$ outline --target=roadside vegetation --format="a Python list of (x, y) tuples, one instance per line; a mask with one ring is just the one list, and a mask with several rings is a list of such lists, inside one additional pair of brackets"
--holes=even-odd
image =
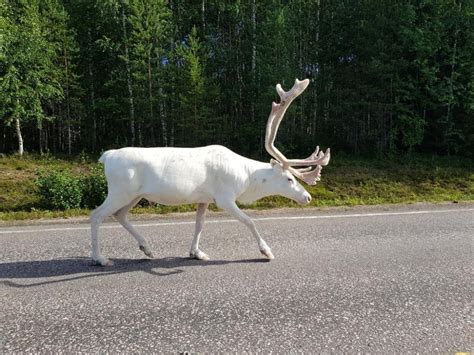
[[(274, 86), (279, 82), (287, 91), (296, 78), (309, 79), (311, 83), (303, 95), (292, 103), (280, 128), (278, 148), (293, 157), (306, 156), (318, 144), (332, 149), (334, 155), (319, 184), (308, 189), (313, 195), (312, 206), (346, 206), (367, 204), (457, 201), (473, 201), (474, 118), (474, 34), (472, 1), (313, 1), (291, 0), (280, 2), (271, 1), (109, 0), (74, 1), (68, 0), (0, 0), (0, 141), (0, 220), (79, 216), (86, 215), (105, 198), (106, 188), (102, 167), (94, 158), (103, 150), (126, 146), (144, 147), (149, 146), (188, 147), (221, 144), (244, 156), (257, 159), (265, 150), (265, 122), (277, 97)], [(193, 210), (194, 206), (166, 207), (142, 201), (133, 213), (162, 213)], [(269, 197), (247, 207), (259, 209), (297, 205), (281, 197)]]
[[(421, 155), (375, 159), (369, 158), (358, 159), (341, 155), (335, 155), (329, 166), (323, 169), (322, 181), (315, 186), (305, 186), (313, 196), (312, 207), (365, 205), (399, 203), (432, 202), (451, 202), (474, 201), (474, 165), (472, 160), (453, 157), (419, 156)], [(11, 220), (85, 216), (105, 199), (106, 193), (106, 185), (102, 166), (83, 154), (72, 160), (45, 155), (26, 155), (22, 157), (14, 155), (0, 157), (0, 220)], [(131, 213), (164, 213), (193, 211), (194, 205), (172, 206), (164, 206), (143, 201)], [(282, 197), (273, 196), (260, 200), (245, 208), (262, 209), (284, 207), (295, 207), (299, 205)]]

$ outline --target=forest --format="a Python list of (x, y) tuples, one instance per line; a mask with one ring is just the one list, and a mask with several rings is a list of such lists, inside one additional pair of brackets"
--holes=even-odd
[(296, 79), (310, 78), (309, 88), (292, 105), (280, 129), (277, 144), (286, 154), (303, 155), (312, 151), (317, 144), (348, 155), (392, 156), (414, 152), (474, 157), (474, 2), (466, 0), (330, 0), (195, 0), (0, 0), (0, 153), (97, 154), (106, 149), (127, 146), (195, 146), (221, 144), (250, 157), (263, 157), (265, 126), (273, 101), (278, 99), (274, 86), (279, 83), (288, 90)]

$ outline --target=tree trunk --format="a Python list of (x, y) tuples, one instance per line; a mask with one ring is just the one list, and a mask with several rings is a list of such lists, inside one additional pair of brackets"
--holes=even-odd
[[(303, 26), (299, 25), (301, 26), (298, 26), (298, 43), (299, 43), (298, 47), (298, 52), (300, 76), (304, 79), (305, 75), (303, 68), (303, 43), (302, 36), (303, 38), (302, 30)], [(300, 111), (299, 123), (300, 127), (306, 127), (306, 123), (303, 123), (304, 117), (304, 95), (303, 95), (299, 97), (300, 106), (299, 113)], [(299, 18), (303, 18), (302, 13), (301, 6), (301, 2), (299, 2), (299, 7), (298, 12)], [(295, 123), (295, 129), (297, 129), (296, 127), (297, 125), (295, 121)], [(294, 133), (292, 133), (293, 138), (294, 137)], [(295, 118), (296, 120), (296, 116), (295, 114)]]
[(394, 150), (394, 144), (392, 136), (393, 126), (393, 111), (394, 105), (393, 84), (393, 78), (391, 78), (390, 81), (390, 105), (389, 122), (388, 133), (386, 133), (388, 136), (387, 141), (388, 139), (388, 148), (389, 152), (393, 152)]
[(252, 0), (251, 14), (252, 32), (252, 55), (251, 62), (252, 84), (252, 89), (254, 93), (251, 99), (251, 118), (252, 122), (255, 121), (255, 109), (256, 87), (256, 0)]
[[(97, 140), (97, 122), (96, 111), (95, 92), (94, 85), (92, 81), (91, 82), (90, 89), (91, 109), (93, 123), (92, 138), (92, 150), (96, 152)], [(92, 70), (92, 66), (93, 65), (89, 64), (89, 73), (91, 80), (93, 75)]]
[(93, 60), (91, 52), (92, 44), (92, 38), (90, 29), (87, 30), (88, 38), (89, 59), (88, 62), (88, 72), (90, 84), (90, 91), (91, 109), (92, 121), (93, 125), (92, 130), (92, 151), (96, 151), (97, 137), (97, 127), (96, 108), (95, 95), (95, 91), (92, 66)]
[[(459, 27), (457, 23), (456, 26), (454, 36), (454, 41), (450, 66), (451, 71), (450, 75), (449, 86), (449, 101), (447, 105), (446, 119), (447, 123), (447, 127), (445, 127), (444, 139), (446, 144), (447, 149), (447, 153), (449, 156), (451, 152), (450, 149), (450, 143), (446, 141), (446, 133), (451, 133), (452, 128), (453, 124), (451, 122), (452, 111), (452, 107), (454, 103), (454, 95), (453, 80), (455, 73), (455, 68), (457, 52), (457, 45), (458, 41)], [(459, 2), (458, 7), (460, 12), (461, 8), (461, 2)]]
[[(136, 141), (135, 124), (135, 114), (134, 99), (132, 83), (131, 74), (130, 62), (129, 55), (128, 41), (126, 27), (125, 5), (123, 1), (122, 1), (121, 5), (122, 29), (124, 45), (125, 57), (125, 61), (127, 76), (127, 86), (129, 98), (129, 110), (130, 128), (132, 144), (130, 145), (134, 146)], [(139, 138), (141, 146), (141, 135)], [(140, 134), (142, 129), (139, 129)]]
[(138, 142), (139, 146), (143, 146), (142, 128), (142, 124), (141, 121), (138, 121), (137, 124), (138, 127), (137, 128)]
[[(69, 117), (68, 119), (67, 129), (68, 137), (68, 155), (71, 155), (72, 153), (72, 135), (70, 119)], [(69, 114), (69, 104), (68, 107), (68, 115), (70, 118)]]
[(2, 144), (1, 151), (4, 152), (5, 152), (6, 144), (6, 127), (7, 126), (3, 125), (2, 140)]
[[(172, 101), (171, 99), (169, 105), (169, 109), (168, 111), (171, 116), (170, 123), (171, 127), (170, 128), (170, 138), (169, 143), (170, 147), (174, 147), (175, 143), (175, 123), (176, 111), (174, 103), (173, 99)], [(175, 86), (174, 82), (172, 82), (171, 87), (171, 92), (175, 92)]]
[(49, 138), (49, 129), (48, 129), (50, 125), (48, 124), (47, 123), (46, 128), (44, 131), (44, 144), (45, 150), (48, 154), (49, 150), (49, 142), (48, 144)]
[(18, 140), (18, 154), (22, 156), (24, 152), (23, 141), (20, 124), (20, 121), (18, 117), (16, 117), (15, 120), (15, 127)]
[(150, 132), (153, 146), (156, 146), (156, 140), (154, 128), (154, 118), (153, 103), (153, 99), (152, 78), (151, 57), (151, 53), (148, 53), (147, 64), (148, 86), (149, 101), (150, 119)]
[(68, 142), (67, 140), (68, 148), (68, 155), (71, 155), (72, 151), (72, 142), (71, 121), (70, 105), (69, 84), (69, 73), (67, 53), (67, 49), (65, 49), (64, 52), (65, 77), (66, 82), (65, 89), (66, 110), (67, 126), (67, 132)]
[(318, 85), (319, 81), (318, 78), (320, 74), (321, 67), (320, 62), (319, 54), (320, 22), (320, 0), (317, 0), (316, 5), (317, 6), (316, 13), (316, 19), (315, 44), (315, 58), (316, 68), (314, 68), (315, 72), (314, 74), (315, 78), (315, 88), (313, 89), (314, 95), (314, 108), (313, 113), (314, 111), (311, 127), (311, 135), (314, 143), (316, 133), (318, 114)]
[(160, 120), (162, 132), (162, 143), (165, 147), (168, 146), (167, 135), (167, 128), (165, 118), (164, 98), (163, 92), (162, 88), (159, 89), (160, 97), (160, 106), (159, 104), (160, 112)]
[(43, 153), (42, 135), (42, 123), (39, 119), (38, 122), (38, 136), (39, 142), (38, 140), (39, 152), (41, 156)]
[(174, 121), (172, 121), (171, 125), (170, 142), (170, 146), (173, 147), (174, 147), (175, 141), (175, 134)]
[[(57, 140), (55, 146), (56, 152), (59, 151), (63, 151), (63, 121), (61, 120), (57, 120), (56, 132), (55, 137), (57, 137)], [(57, 117), (62, 117), (63, 114), (62, 109), (59, 104), (56, 113)], [(53, 129), (53, 134), (54, 132), (54, 127)]]
[(203, 32), (205, 33), (206, 24), (205, 21), (205, 0), (202, 0), (201, 4), (201, 8), (202, 24)]

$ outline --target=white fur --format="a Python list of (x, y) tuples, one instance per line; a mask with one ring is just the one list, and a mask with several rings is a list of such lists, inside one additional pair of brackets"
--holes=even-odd
[(195, 234), (189, 256), (203, 260), (209, 260), (208, 256), (199, 249), (199, 242), (204, 222), (206, 209), (211, 201), (228, 212), (248, 227), (256, 239), (261, 253), (270, 259), (274, 257), (269, 247), (259, 234), (252, 220), (238, 208), (236, 202), (249, 203), (268, 195), (280, 195), (294, 200), (302, 204), (310, 203), (311, 195), (295, 180), (295, 176), (313, 186), (319, 180), (322, 167), (329, 163), (330, 151), (320, 152), (318, 146), (312, 155), (305, 159), (287, 159), (274, 145), (279, 126), (287, 109), (293, 100), (305, 90), (309, 83), (308, 79), (301, 81), (296, 79), (292, 89), (286, 93), (278, 83), (276, 89), (281, 99), (280, 103), (273, 103), (266, 130), (265, 147), (268, 153), (275, 159), (270, 163), (264, 163), (245, 158), (224, 147), (216, 145), (198, 148), (126, 148), (104, 152), (100, 160), (105, 166), (105, 172), (108, 184), (108, 195), (104, 203), (93, 212), (91, 218), (92, 259), (101, 265), (111, 265), (111, 262), (100, 254), (98, 235), (99, 224), (107, 217), (113, 214), (126, 230), (134, 236), (145, 255), (154, 257), (146, 241), (127, 220), (127, 212), (142, 198), (165, 205), (176, 205), (194, 203), (198, 203)]
[(270, 260), (274, 257), (269, 247), (259, 234), (252, 220), (237, 207), (236, 202), (249, 203), (268, 195), (281, 195), (302, 204), (310, 203), (311, 196), (287, 169), (283, 169), (280, 165), (260, 162), (243, 157), (222, 146), (215, 145), (197, 148), (124, 148), (105, 152), (99, 160), (105, 165), (105, 173), (108, 184), (108, 195), (103, 204), (93, 211), (91, 218), (92, 259), (100, 265), (111, 265), (110, 261), (101, 255), (99, 247), (98, 232), (99, 225), (107, 216), (114, 215), (117, 219), (136, 239), (141, 250), (148, 256), (152, 257), (151, 251), (146, 241), (127, 220), (127, 212), (142, 198), (165, 205), (175, 205), (197, 203), (198, 209), (195, 234), (190, 252), (191, 256), (206, 261), (209, 257), (199, 249), (199, 240), (204, 222), (205, 212), (209, 203), (215, 202), (217, 206), (225, 210), (247, 226), (256, 238), (260, 251)]

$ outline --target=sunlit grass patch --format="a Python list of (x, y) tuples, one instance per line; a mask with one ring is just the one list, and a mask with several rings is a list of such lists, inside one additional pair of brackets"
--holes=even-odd
[[(365, 205), (400, 203), (461, 201), (474, 201), (474, 166), (472, 160), (449, 157), (444, 158), (425, 156), (410, 158), (398, 157), (391, 159), (371, 159), (353, 158), (335, 155), (329, 165), (323, 169), (321, 181), (315, 186), (305, 186), (314, 198), (309, 206), (318, 207)], [(92, 173), (95, 167), (100, 166), (95, 162), (82, 157), (72, 160), (61, 159), (49, 156), (44, 157), (27, 155), (22, 158), (16, 156), (0, 157), (0, 220), (9, 220), (85, 216), (91, 212), (83, 208), (64, 211), (53, 211), (42, 209), (35, 181), (38, 171), (51, 171), (64, 170), (79, 178)], [(165, 206), (145, 202), (133, 209), (134, 214), (152, 213), (157, 214), (195, 211), (195, 205)], [(260, 200), (250, 205), (244, 205), (245, 208), (262, 209), (300, 206), (294, 202), (279, 196), (271, 196)], [(212, 204), (211, 209), (217, 209)]]

